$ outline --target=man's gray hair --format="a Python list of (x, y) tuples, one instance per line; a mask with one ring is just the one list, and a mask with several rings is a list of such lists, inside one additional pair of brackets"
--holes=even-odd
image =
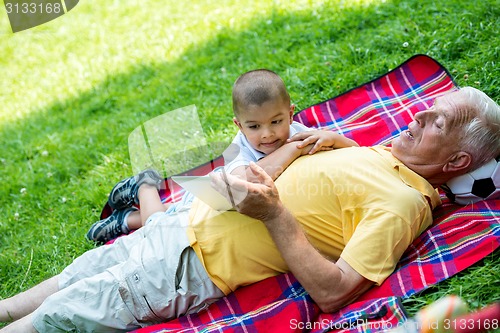
[(460, 89), (464, 97), (469, 108), (475, 109), (477, 116), (467, 125), (465, 125), (462, 143), (462, 147), (472, 155), (473, 159), (471, 170), (480, 166), (492, 159), (500, 155), (500, 106), (483, 92), (473, 87), (464, 87)]

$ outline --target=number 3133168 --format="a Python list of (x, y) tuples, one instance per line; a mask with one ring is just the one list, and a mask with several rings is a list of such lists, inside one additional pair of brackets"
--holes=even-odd
[(27, 2), (21, 3), (12, 3), (6, 2), (5, 5), (8, 14), (14, 13), (15, 14), (44, 14), (61, 13), (63, 10), (62, 6), (60, 2), (56, 3), (31, 3)]
[(458, 329), (462, 330), (466, 329), (475, 330), (495, 330), (499, 328), (499, 319), (462, 319), (445, 319), (443, 322), (444, 329), (449, 330), (449, 329), (454, 330)]

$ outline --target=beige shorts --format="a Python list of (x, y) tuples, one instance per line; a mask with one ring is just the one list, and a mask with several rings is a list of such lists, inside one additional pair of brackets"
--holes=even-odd
[(111, 332), (127, 331), (167, 321), (188, 313), (198, 312), (224, 295), (210, 280), (204, 268), (189, 244), (186, 233), (186, 226), (188, 219), (188, 211), (182, 211), (176, 214), (160, 216), (132, 234), (118, 239), (115, 243), (91, 250), (79, 257), (60, 274), (59, 281), (60, 291), (49, 297), (33, 314), (33, 326), (40, 332), (82, 331)]

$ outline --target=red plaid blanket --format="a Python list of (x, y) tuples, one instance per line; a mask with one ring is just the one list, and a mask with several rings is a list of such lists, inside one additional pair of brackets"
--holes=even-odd
[[(373, 288), (354, 303), (333, 314), (322, 313), (291, 274), (284, 274), (240, 289), (215, 303), (202, 313), (185, 316), (171, 322), (137, 330), (138, 333), (153, 332), (309, 332), (377, 332), (393, 327), (407, 318), (399, 302), (399, 297), (407, 297), (457, 273), (494, 251), (500, 243), (500, 200), (492, 200), (465, 207), (452, 204), (442, 195), (444, 204), (434, 212), (435, 222), (431, 228), (414, 241), (402, 258), (396, 270), (381, 286)], [(388, 73), (341, 95), (308, 108), (295, 115), (296, 120), (312, 127), (326, 127), (354, 139), (361, 145), (389, 144), (392, 138), (405, 129), (415, 113), (430, 106), (436, 96), (457, 88), (447, 70), (433, 59), (423, 55), (417, 55)], [(206, 174), (222, 161), (218, 159), (185, 173), (194, 174)], [(166, 201), (175, 200), (180, 188), (171, 186), (161, 194)]]

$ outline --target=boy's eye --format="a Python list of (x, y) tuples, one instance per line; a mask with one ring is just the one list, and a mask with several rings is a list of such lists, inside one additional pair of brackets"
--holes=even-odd
[(276, 120), (272, 121), (272, 124), (279, 124), (283, 121), (281, 120)]
[(248, 128), (251, 129), (258, 129), (259, 127), (259, 125), (249, 125)]

